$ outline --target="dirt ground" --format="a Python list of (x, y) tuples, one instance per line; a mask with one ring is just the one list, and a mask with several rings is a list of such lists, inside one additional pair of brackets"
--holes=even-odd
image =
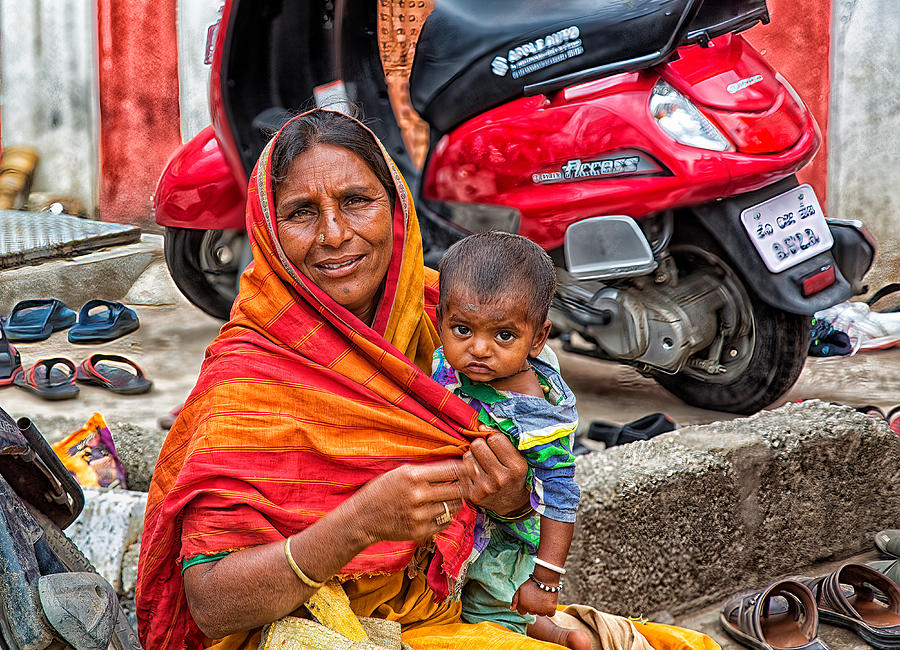
[[(77, 399), (49, 403), (15, 386), (0, 389), (0, 406), (15, 417), (38, 414), (57, 415), (87, 419), (96, 411), (111, 420), (124, 419), (148, 428), (157, 428), (157, 419), (182, 403), (196, 380), (206, 346), (217, 334), (220, 323), (183, 300), (171, 306), (134, 306), (142, 323), (139, 330), (116, 341), (98, 345), (75, 345), (68, 343), (65, 332), (57, 332), (44, 342), (18, 345), (26, 369), (39, 359), (57, 356), (68, 357), (78, 364), (91, 354), (97, 352), (121, 354), (137, 362), (154, 383), (152, 391), (144, 395), (132, 396), (117, 395), (98, 387), (83, 386)], [(655, 411), (665, 412), (681, 425), (700, 424), (737, 417), (731, 414), (689, 407), (662, 389), (653, 381), (626, 367), (560, 351), (558, 343), (553, 343), (559, 353), (564, 375), (578, 397), (578, 406), (583, 426), (594, 420), (624, 423)], [(900, 347), (892, 350), (864, 353), (848, 358), (809, 358), (799, 381), (781, 401), (817, 398), (856, 406), (874, 404), (886, 409), (900, 402)]]

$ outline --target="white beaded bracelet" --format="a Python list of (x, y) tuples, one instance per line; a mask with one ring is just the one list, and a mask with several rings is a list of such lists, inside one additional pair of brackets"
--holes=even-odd
[(543, 567), (562, 575), (566, 575), (566, 569), (555, 565), (545, 561), (537, 557), (534, 558), (535, 564)]

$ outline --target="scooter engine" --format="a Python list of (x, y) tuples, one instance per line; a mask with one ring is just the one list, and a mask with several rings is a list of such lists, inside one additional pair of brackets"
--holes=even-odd
[[(637, 278), (626, 287), (616, 287), (597, 282), (576, 281), (562, 270), (551, 319), (559, 329), (575, 331), (598, 347), (593, 355), (656, 369), (668, 373), (677, 373), (696, 352), (715, 347), (716, 341), (723, 340), (744, 322), (739, 297), (723, 278), (705, 269), (667, 282), (658, 282), (649, 277)], [(718, 365), (713, 354), (706, 371), (714, 374)], [(697, 365), (698, 359), (692, 359), (691, 364)]]

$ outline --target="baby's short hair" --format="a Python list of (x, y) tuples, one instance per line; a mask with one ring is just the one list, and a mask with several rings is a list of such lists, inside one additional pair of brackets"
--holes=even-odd
[(490, 231), (471, 235), (453, 244), (444, 255), (439, 265), (439, 306), (442, 314), (446, 314), (450, 295), (455, 291), (460, 290), (485, 302), (508, 296), (515, 296), (528, 303), (526, 310), (529, 320), (538, 328), (546, 321), (556, 286), (556, 275), (554, 265), (549, 255), (537, 244), (522, 236), (504, 232)]

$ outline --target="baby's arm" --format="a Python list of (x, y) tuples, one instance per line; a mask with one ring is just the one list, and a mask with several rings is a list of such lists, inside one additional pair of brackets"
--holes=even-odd
[[(550, 592), (540, 588), (538, 581), (546, 587), (555, 588), (559, 585), (562, 574), (547, 567), (536, 564), (532, 578), (524, 582), (519, 588), (513, 598), (511, 608), (523, 613), (553, 616), (558, 602), (558, 592)], [(540, 560), (559, 568), (564, 568), (573, 534), (575, 524), (557, 521), (541, 515), (541, 533), (537, 556)]]

